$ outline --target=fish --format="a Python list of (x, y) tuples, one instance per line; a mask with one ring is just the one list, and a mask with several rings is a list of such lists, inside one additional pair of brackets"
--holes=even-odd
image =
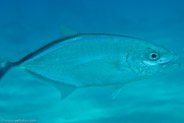
[(175, 53), (167, 49), (155, 44), (145, 40), (128, 36), (118, 35), (113, 34), (87, 33), (81, 33), (73, 29), (64, 27), (63, 35), (58, 39), (27, 55), (18, 61), (16, 62), (10, 62), (0, 61), (0, 79), (2, 79), (8, 71), (15, 67), (26, 71), (32, 75), (54, 86), (60, 91), (62, 99), (68, 97), (71, 93), (77, 89), (91, 87), (98, 87), (115, 86), (115, 90), (113, 94), (112, 94), (115, 98), (121, 91), (121, 90), (125, 84), (139, 80), (145, 79), (157, 75), (171, 71), (177, 68), (182, 65), (177, 60), (179, 56)]

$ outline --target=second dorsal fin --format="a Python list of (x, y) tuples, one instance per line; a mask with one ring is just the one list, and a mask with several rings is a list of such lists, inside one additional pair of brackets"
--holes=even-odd
[(72, 36), (80, 34), (80, 32), (68, 26), (60, 24), (59, 27), (60, 25), (61, 30), (61, 34), (59, 38), (61, 39)]

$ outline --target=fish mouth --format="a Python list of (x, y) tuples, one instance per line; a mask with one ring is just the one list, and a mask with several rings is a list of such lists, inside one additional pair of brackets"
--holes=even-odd
[(182, 66), (182, 64), (180, 60), (180, 56), (176, 55), (174, 55), (169, 61), (162, 63), (162, 68), (169, 70), (169, 71), (180, 67)]

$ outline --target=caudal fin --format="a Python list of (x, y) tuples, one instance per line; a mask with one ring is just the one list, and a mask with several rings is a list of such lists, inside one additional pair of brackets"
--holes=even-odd
[(15, 66), (15, 64), (10, 62), (0, 61), (0, 79), (2, 79), (5, 74), (14, 66)]

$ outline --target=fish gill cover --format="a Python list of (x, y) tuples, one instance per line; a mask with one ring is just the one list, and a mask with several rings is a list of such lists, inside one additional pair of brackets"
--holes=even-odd
[[(0, 55), (4, 61), (18, 61), (23, 57), (41, 47), (60, 36), (62, 32), (59, 25), (65, 24), (75, 28), (84, 33), (106, 33), (133, 36), (153, 42), (167, 48), (183, 57), (184, 31), (183, 2), (178, 0), (174, 1), (134, 0), (127, 1), (123, 0), (111, 0), (105, 1), (91, 0), (67, 0), (34, 0), (30, 1), (20, 0), (16, 1), (10, 0), (5, 1), (0, 1)], [(60, 100), (60, 94), (55, 88), (32, 76), (26, 72), (14, 67), (0, 81), (0, 122), (27, 122), (50, 123), (65, 123), (69, 122), (80, 123), (138, 123), (136, 122), (145, 123), (149, 122), (154, 123), (184, 123), (184, 109), (183, 105), (184, 101), (183, 89), (184, 87), (183, 70), (177, 71), (142, 81), (128, 84), (123, 87), (119, 95), (113, 100), (111, 96), (115, 87), (94, 87), (78, 89), (64, 100)]]

